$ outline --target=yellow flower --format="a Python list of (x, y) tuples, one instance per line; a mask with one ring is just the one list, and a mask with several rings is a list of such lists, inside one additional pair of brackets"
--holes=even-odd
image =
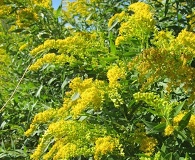
[(72, 80), (70, 84), (70, 88), (73, 90), (67, 94), (71, 94), (72, 93), (73, 95), (77, 94), (78, 96), (79, 97), (75, 100), (73, 100), (74, 104), (65, 99), (64, 105), (67, 109), (70, 108), (70, 104), (72, 105), (71, 112), (75, 118), (81, 114), (84, 110), (88, 108), (101, 109), (104, 98), (105, 91), (104, 90), (104, 83), (101, 81), (95, 80), (97, 81), (93, 81), (92, 78), (87, 79), (83, 80), (77, 77)]
[(66, 159), (68, 159), (77, 155), (75, 154), (77, 150), (77, 146), (75, 144), (71, 143), (67, 143), (67, 144), (63, 146), (59, 149), (57, 153), (53, 158), (53, 160)]
[(113, 152), (114, 150), (114, 149), (118, 148), (119, 144), (119, 143), (118, 139), (114, 138), (113, 138), (110, 136), (105, 136), (107, 137), (99, 138), (95, 141), (95, 150), (94, 159), (96, 160), (100, 160), (102, 155), (105, 155)]
[(26, 49), (28, 45), (28, 43), (24, 43), (26, 44), (21, 45), (19, 49), (19, 51), (22, 51)]
[(66, 9), (64, 13), (65, 15), (65, 17), (69, 18), (73, 17), (77, 15), (81, 15), (82, 17), (86, 17), (91, 13), (88, 9), (88, 7), (89, 9), (88, 4), (86, 0), (78, 0), (74, 2), (70, 2), (66, 0), (65, 2), (64, 0), (64, 5)]
[(195, 134), (195, 115), (193, 113), (190, 118), (189, 122), (187, 126), (191, 132)]
[(110, 18), (108, 23), (108, 27), (111, 27), (114, 22), (120, 22), (125, 19), (125, 17), (128, 15), (123, 11), (120, 13), (118, 13), (114, 15), (114, 16)]
[(164, 134), (165, 136), (169, 136), (173, 134), (174, 131), (174, 127), (170, 125), (168, 125), (165, 129)]
[(17, 10), (17, 14), (16, 18), (17, 16), (16, 25), (18, 25), (20, 27), (24, 27), (28, 26), (33, 23), (38, 20), (38, 14), (34, 12), (33, 8), (25, 8), (23, 9)]
[(144, 152), (145, 152), (145, 154), (149, 156), (152, 155), (155, 150), (155, 146), (156, 146), (158, 142), (155, 138), (151, 137), (144, 137), (141, 142), (140, 147), (139, 149)]
[(125, 70), (122, 68), (117, 67), (119, 66), (113, 66), (112, 68), (108, 70), (107, 75), (109, 82), (109, 87), (113, 88), (116, 87), (120, 87), (120, 82), (119, 84), (120, 79), (124, 79), (126, 76)]
[(0, 17), (8, 16), (10, 13), (12, 9), (12, 7), (7, 5), (0, 5)]
[(178, 126), (179, 124), (179, 123), (185, 115), (185, 113), (181, 112), (177, 115), (177, 116), (173, 118), (173, 122), (174, 126)]
[(48, 9), (51, 8), (52, 1), (50, 0), (32, 0), (32, 4), (34, 4), (41, 7), (48, 8)]
[(115, 14), (109, 21), (108, 26), (110, 27), (113, 23), (118, 21), (121, 25), (119, 29), (119, 34), (115, 42), (116, 45), (118, 45), (125, 41), (127, 41), (132, 38), (137, 38), (140, 42), (141, 43), (147, 43), (148, 37), (149, 37), (151, 32), (155, 31), (155, 22), (153, 16), (153, 12), (150, 6), (142, 2), (138, 2), (130, 5), (128, 8), (129, 11), (133, 11), (133, 13), (134, 14), (130, 15), (127, 13), (123, 12)]
[(39, 68), (43, 66), (44, 62), (43, 64), (42, 58), (40, 59), (39, 59), (29, 67), (29, 70), (34, 71), (38, 70)]

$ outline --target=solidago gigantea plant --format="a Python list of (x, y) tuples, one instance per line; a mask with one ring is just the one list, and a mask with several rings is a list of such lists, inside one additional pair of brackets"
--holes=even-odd
[(10, 77), (11, 68), (9, 67), (11, 63), (11, 60), (8, 54), (7, 54), (5, 49), (1, 48), (0, 49), (0, 104), (2, 105), (6, 99), (7, 99), (9, 94), (8, 89), (11, 89), (8, 87), (11, 87), (13, 82), (11, 82), (8, 80)]
[(45, 41), (44, 44), (40, 45), (32, 50), (30, 53), (31, 55), (35, 56), (45, 52), (48, 52), (49, 49), (56, 49), (58, 53), (49, 53), (45, 54), (42, 58), (37, 59), (37, 61), (31, 65), (29, 69), (35, 71), (42, 67), (45, 64), (50, 64), (63, 65), (66, 63), (68, 63), (70, 67), (78, 66), (80, 64), (92, 65), (92, 67), (97, 68), (99, 64), (98, 59), (98, 57), (102, 57), (104, 54), (108, 54), (108, 50), (105, 46), (102, 38), (98, 33), (76, 32), (71, 36), (64, 39), (57, 39), (59, 40), (50, 39)]
[[(70, 84), (71, 91), (66, 93), (66, 97), (64, 99), (64, 103), (62, 107), (58, 109), (50, 109), (36, 115), (29, 129), (24, 133), (28, 136), (34, 132), (41, 124), (46, 124), (47, 128), (43, 136), (40, 141), (40, 143), (31, 157), (33, 159), (38, 159), (42, 157), (46, 159), (53, 157), (53, 159), (68, 159), (72, 157), (77, 157), (81, 155), (86, 157), (94, 155), (94, 159), (100, 159), (103, 155), (116, 153), (114, 154), (122, 155), (123, 153), (122, 145), (119, 143), (119, 139), (115, 133), (111, 130), (99, 124), (92, 124), (87, 121), (82, 120), (82, 113), (87, 110), (91, 109), (95, 111), (101, 110), (104, 99), (104, 95), (107, 89), (103, 81), (88, 79), (82, 80), (79, 78), (74, 78)], [(44, 151), (51, 142), (52, 146), (49, 152), (45, 153)], [(72, 115), (72, 119), (67, 119), (68, 115)]]
[[(100, 32), (93, 32), (91, 28), (84, 32), (71, 32), (71, 35), (63, 39), (48, 39), (42, 44), (33, 49), (30, 54), (38, 59), (30, 66), (30, 71), (35, 71), (47, 64), (65, 65), (65, 71), (70, 70), (74, 70), (75, 72), (69, 84), (69, 88), (65, 93), (63, 104), (60, 108), (52, 108), (36, 114), (29, 128), (25, 133), (26, 136), (31, 136), (39, 128), (44, 127), (45, 129), (43, 134), (40, 138), (39, 144), (31, 156), (31, 159), (65, 159), (78, 158), (83, 156), (87, 158), (93, 157), (95, 160), (112, 158), (113, 159), (145, 159), (149, 160), (158, 159), (169, 159), (174, 156), (177, 159), (190, 157), (191, 159), (195, 158), (193, 151), (195, 133), (194, 134), (195, 116), (193, 107), (194, 103), (194, 80), (195, 70), (190, 65), (194, 55), (194, 33), (188, 31), (184, 29), (176, 37), (169, 31), (161, 31), (157, 30), (154, 18), (155, 12), (150, 6), (142, 2), (138, 2), (130, 5), (127, 10), (120, 13), (116, 13), (110, 20), (107, 25), (111, 28), (115, 27), (114, 23), (119, 22), (118, 34), (115, 38), (115, 44), (110, 39), (109, 43), (105, 36), (101, 36)], [(67, 3), (68, 10), (64, 12), (67, 17), (72, 17), (74, 9), (77, 15), (85, 17), (89, 14), (88, 5), (83, 1), (80, 0)], [(132, 57), (122, 56), (132, 47), (142, 49), (142, 52)], [(99, 66), (101, 69), (101, 81), (95, 73)], [(105, 59), (110, 56), (114, 56), (115, 60)], [(50, 52), (51, 49), (55, 49), (55, 53)], [(182, 98), (187, 99), (185, 103)]]

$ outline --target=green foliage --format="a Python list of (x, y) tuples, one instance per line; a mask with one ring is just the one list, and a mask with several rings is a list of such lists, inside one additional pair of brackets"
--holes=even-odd
[(107, 1), (103, 0), (77, 0), (73, 2), (62, 1), (62, 5), (55, 11), (51, 6), (51, 0), (39, 1), (35, 0), (29, 1), (22, 0), (18, 1), (0, 1), (0, 16), (1, 22), (0, 35), (0, 103), (2, 107), (0, 111), (0, 137), (1, 141), (0, 150), (0, 158), (7, 159), (106, 159), (117, 159), (126, 160), (130, 159), (151, 160), (167, 159), (174, 160), (180, 159), (189, 160), (194, 159), (195, 128), (194, 100), (195, 94), (194, 70), (193, 66), (195, 37), (194, 28), (194, 3), (190, 1), (144, 1), (111, 0)]

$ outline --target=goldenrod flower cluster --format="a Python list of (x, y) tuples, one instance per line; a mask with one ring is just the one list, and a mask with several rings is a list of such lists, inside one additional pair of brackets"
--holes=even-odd
[(143, 138), (141, 142), (140, 147), (139, 149), (145, 153), (145, 154), (149, 156), (152, 155), (155, 150), (155, 148), (158, 143), (158, 141), (153, 137), (147, 137), (147, 136)]
[(170, 102), (162, 98), (161, 99), (159, 95), (156, 95), (152, 92), (150, 92), (142, 93), (139, 92), (134, 94), (133, 95), (136, 101), (143, 101), (149, 105), (154, 108), (159, 115), (157, 116), (169, 118), (169, 115), (172, 110), (178, 103), (179, 102)]
[(86, 22), (89, 25), (93, 24), (96, 20), (95, 19), (97, 16), (96, 11), (99, 6), (97, 5), (102, 4), (100, 3), (105, 1), (101, 0), (79, 0), (71, 1), (71, 2), (68, 0), (63, 0), (62, 3), (63, 1), (64, 12), (63, 12), (65, 20), (70, 21), (76, 17), (77, 17), (77, 21), (81, 19), (80, 18)]
[(56, 114), (56, 110), (54, 109), (48, 109), (48, 110), (41, 112), (35, 115), (35, 116), (31, 124), (29, 129), (25, 132), (25, 135), (28, 136), (32, 134), (35, 130), (37, 128), (36, 126), (40, 124), (48, 123), (49, 121), (54, 120)]
[(138, 127), (134, 132), (133, 141), (138, 144), (139, 144), (139, 150), (143, 152), (144, 152), (145, 155), (149, 156), (153, 154), (155, 150), (155, 148), (158, 143), (157, 139), (153, 138), (155, 137), (150, 137), (146, 135), (145, 128), (144, 124), (140, 123), (136, 124), (137, 128)]
[[(91, 78), (89, 79), (82, 80), (79, 78), (74, 78), (70, 84), (70, 88), (73, 89), (66, 95), (70, 95), (72, 96), (71, 99), (67, 99), (65, 96), (63, 107), (69, 109), (70, 109), (70, 113), (75, 117), (79, 116), (82, 112), (89, 108), (97, 110), (102, 108), (103, 100), (104, 102), (105, 87), (106, 87), (103, 81), (96, 80), (93, 82)], [(75, 94), (77, 96), (79, 96), (74, 99)]]
[[(39, 113), (35, 116), (29, 129), (25, 133), (26, 136), (30, 136), (35, 130), (39, 125), (43, 124), (46, 128), (45, 132), (43, 136), (40, 140), (40, 142), (33, 154), (31, 155), (31, 159), (36, 160), (41, 158), (45, 160), (52, 158), (56, 160), (61, 159), (70, 159), (82, 155), (86, 156), (90, 156), (94, 155), (94, 159), (97, 160), (101, 159), (104, 155), (113, 153), (117, 155), (124, 156), (122, 145), (119, 143), (119, 139), (114, 136), (104, 127), (100, 125), (87, 123), (87, 121), (83, 120), (78, 121), (84, 111), (91, 109), (95, 110), (99, 110), (103, 107), (104, 97), (107, 90), (106, 84), (102, 81), (98, 80), (93, 80), (92, 78), (84, 79), (84, 80), (76, 76), (71, 82), (69, 86), (71, 90), (67, 92), (65, 97), (64, 102), (62, 107), (58, 109), (50, 109), (43, 112)], [(48, 152), (44, 150), (51, 141), (53, 142)], [(65, 119), (72, 114), (72, 118), (68, 120)]]
[(154, 32), (154, 36), (152, 40), (152, 42), (157, 48), (161, 48), (166, 49), (170, 48), (170, 44), (174, 44), (175, 42), (175, 38), (172, 33), (171, 31), (167, 31), (161, 30), (163, 31), (156, 31)]
[[(38, 59), (35, 63), (31, 65), (30, 70), (37, 70), (47, 63), (62, 64), (66, 63), (67, 61), (70, 65), (73, 65), (78, 62), (83, 63), (83, 61), (87, 61), (87, 63), (90, 62), (92, 66), (97, 67), (97, 61), (94, 61), (94, 58), (103, 54), (108, 53), (108, 49), (106, 48), (102, 42), (102, 38), (96, 34), (94, 33), (86, 33), (78, 32), (73, 35), (64, 39), (54, 40), (53, 39), (47, 40), (41, 45), (33, 49), (30, 53), (32, 55), (36, 55), (47, 52), (51, 49), (55, 49), (59, 51), (58, 52), (57, 55), (53, 53), (49, 53), (44, 55), (42, 58)], [(97, 54), (98, 51), (98, 56)]]
[(125, 68), (122, 64), (122, 66), (115, 65), (111, 67), (110, 67), (107, 73), (107, 77), (109, 81), (109, 86), (108, 95), (111, 100), (114, 104), (115, 107), (117, 108), (121, 106), (124, 102), (121, 95), (119, 93), (120, 88), (122, 87), (121, 82), (122, 80), (126, 78), (126, 73)]
[(24, 43), (24, 44), (20, 46), (19, 51), (23, 51), (24, 50), (28, 47), (28, 43)]
[(123, 80), (126, 76), (125, 69), (120, 67), (120, 69), (118, 65), (112, 67), (108, 70), (107, 75), (109, 82), (109, 87), (111, 88), (115, 88), (120, 87), (120, 83), (119, 83), (122, 78)]
[(119, 140), (117, 138), (113, 138), (110, 136), (105, 136), (107, 137), (97, 138), (97, 140), (95, 142), (95, 150), (94, 159), (96, 160), (100, 160), (103, 155), (106, 155), (113, 152), (116, 148), (117, 149), (121, 150), (119, 143)]
[(3, 5), (0, 4), (0, 17), (5, 17), (9, 15), (12, 9), (11, 6), (5, 5), (1, 4)]
[(170, 125), (167, 125), (164, 131), (164, 135), (167, 136), (169, 136), (173, 134), (174, 130), (174, 126), (173, 126), (169, 124)]
[[(195, 114), (191, 114), (190, 120), (189, 121), (186, 127), (187, 128), (190, 130), (192, 139), (195, 145)], [(180, 122), (182, 119), (187, 113), (186, 111), (181, 111), (177, 116), (173, 118), (173, 125), (176, 127), (178, 127)]]
[(190, 27), (189, 29), (192, 31), (194, 31), (195, 27), (195, 12), (194, 12), (186, 17), (189, 19), (189, 23)]
[(113, 103), (116, 108), (117, 108), (124, 104), (124, 101), (122, 97), (119, 93), (119, 90), (116, 88), (110, 88), (108, 91), (108, 95), (110, 99)]
[(54, 53), (47, 53), (49, 54), (45, 54), (42, 58), (39, 59), (29, 67), (29, 70), (34, 71), (38, 70), (41, 67), (46, 64), (52, 64), (50, 63), (57, 64), (64, 64), (66, 62), (71, 62), (76, 61), (76, 60), (68, 56), (63, 54), (59, 55), (57, 55)]
[(115, 44), (118, 45), (122, 43), (127, 42), (132, 38), (137, 38), (140, 42), (142, 45), (147, 42), (151, 32), (154, 32), (155, 28), (155, 22), (153, 18), (153, 14), (151, 9), (150, 6), (142, 2), (132, 3), (128, 8), (128, 11), (132, 11), (134, 13), (131, 15), (129, 15), (126, 13), (124, 11), (119, 14), (114, 15), (107, 24), (110, 26), (116, 21), (121, 21), (121, 25), (119, 29), (119, 35), (116, 39)]
[[(141, 91), (145, 90), (149, 88), (154, 82), (168, 78), (167, 87), (164, 89), (168, 91), (168, 92), (172, 91), (178, 87), (182, 84), (183, 84), (183, 91), (190, 94), (189, 103), (192, 102), (194, 95), (195, 86), (195, 82), (193, 81), (195, 78), (195, 72), (194, 68), (190, 67), (188, 63), (186, 63), (193, 59), (191, 58), (193, 57), (189, 54), (181, 53), (177, 53), (175, 54), (165, 49), (157, 49), (151, 48), (143, 51), (143, 53), (138, 55), (130, 62), (128, 66), (131, 71), (135, 70), (139, 72), (138, 80), (142, 86)], [(183, 45), (185, 46), (184, 42)]]
[(79, 15), (83, 17), (85, 17), (89, 16), (90, 12), (91, 13), (88, 6), (88, 2), (85, 0), (77, 0), (73, 2), (70, 2), (65, 0), (64, 3), (65, 8), (66, 8), (64, 13), (67, 18), (71, 18), (75, 16)]
[(37, 6), (46, 8), (50, 9), (52, 5), (52, 0), (32, 0), (31, 2), (32, 4)]
[(8, 97), (9, 89), (7, 89), (11, 87), (11, 81), (7, 79), (11, 78), (10, 77), (9, 73), (11, 70), (9, 66), (11, 64), (11, 60), (8, 54), (7, 54), (5, 49), (1, 48), (0, 49), (0, 94), (1, 92), (0, 105), (4, 99), (5, 101), (5, 98), (8, 98), (7, 95)]
[[(100, 159), (102, 155), (104, 155), (108, 153), (112, 153), (114, 151), (118, 150), (122, 150), (121, 146), (119, 146), (119, 141), (117, 138), (113, 138), (110, 136), (103, 136), (107, 134), (107, 132), (104, 127), (102, 127), (99, 125), (95, 125), (87, 124), (84, 122), (75, 121), (69, 120), (66, 121), (62, 119), (60, 119), (56, 122), (52, 122), (41, 139), (40, 142), (35, 151), (31, 156), (31, 159), (35, 159), (34, 160), (42, 158), (45, 160), (50, 159), (52, 158), (56, 160), (61, 159), (69, 159), (73, 157), (76, 157), (80, 155), (89, 156), (94, 154), (94, 158), (96, 159)], [(51, 141), (54, 141), (52, 146), (51, 147), (48, 152), (44, 152), (44, 151), (47, 146)]]
[(25, 9), (21, 9), (17, 11), (16, 18), (16, 25), (20, 27), (26, 27), (30, 25), (36, 21), (38, 20), (38, 14), (36, 13), (35, 12), (33, 8), (23, 8)]
[(194, 55), (195, 55), (195, 50), (194, 52), (195, 44), (194, 46), (195, 40), (195, 33), (187, 31), (186, 28), (179, 33), (177, 37), (173, 36), (172, 32), (168, 31), (155, 31), (154, 37), (152, 40), (152, 42), (157, 48), (164, 49), (170, 52), (170, 54), (176, 55), (180, 55), (182, 53), (185, 55), (192, 56), (188, 58), (189, 62)]

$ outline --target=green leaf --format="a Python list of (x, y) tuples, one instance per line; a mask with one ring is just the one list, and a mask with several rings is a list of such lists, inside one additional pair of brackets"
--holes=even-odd
[(169, 153), (163, 158), (167, 160), (172, 160), (173, 156), (172, 158), (172, 153), (173, 152)]
[(165, 127), (166, 127), (166, 123), (164, 122), (165, 123), (161, 123), (153, 127), (148, 133), (148, 134), (153, 133), (158, 133), (164, 131)]
[(173, 117), (177, 116), (179, 112), (180, 112), (183, 107), (185, 103), (185, 101), (181, 103), (177, 106), (171, 111), (170, 116)]
[(113, 34), (111, 33), (109, 33), (109, 36), (110, 48), (112, 54), (116, 54), (116, 47), (113, 41)]
[(118, 21), (115, 21), (112, 25), (108, 30), (111, 31), (118, 23)]
[(182, 119), (179, 123), (179, 130), (183, 130), (188, 124), (191, 117), (191, 112), (188, 112)]
[(117, 57), (107, 57), (105, 58), (100, 58), (100, 60), (108, 62), (116, 61), (115, 60), (119, 58)]
[(80, 95), (77, 91), (71, 98), (72, 102), (73, 101), (77, 100), (80, 96)]
[(70, 79), (66, 77), (64, 81), (61, 86), (61, 89), (65, 89), (64, 88), (70, 81)]
[(164, 142), (161, 148), (161, 150), (164, 154), (166, 150), (166, 144), (165, 146)]
[(150, 129), (153, 128), (159, 124), (151, 122), (150, 122), (143, 120), (142, 120), (145, 125)]
[(126, 52), (122, 55), (125, 57), (132, 57), (138, 54), (139, 53), (141, 52), (135, 51), (128, 51), (130, 52)]
[(56, 11), (54, 13), (54, 17), (57, 18), (61, 15), (62, 11), (62, 4), (60, 4), (60, 5)]
[(51, 78), (48, 83), (48, 85), (51, 85), (52, 82), (56, 80), (56, 78)]
[(35, 96), (36, 97), (40, 97), (40, 94), (43, 87), (43, 85), (41, 84)]
[(186, 153), (185, 156), (185, 160), (190, 160), (191, 159), (188, 153)]
[(165, 5), (165, 13), (164, 11), (165, 16), (165, 18), (167, 14), (169, 9), (169, 0), (166, 0)]

